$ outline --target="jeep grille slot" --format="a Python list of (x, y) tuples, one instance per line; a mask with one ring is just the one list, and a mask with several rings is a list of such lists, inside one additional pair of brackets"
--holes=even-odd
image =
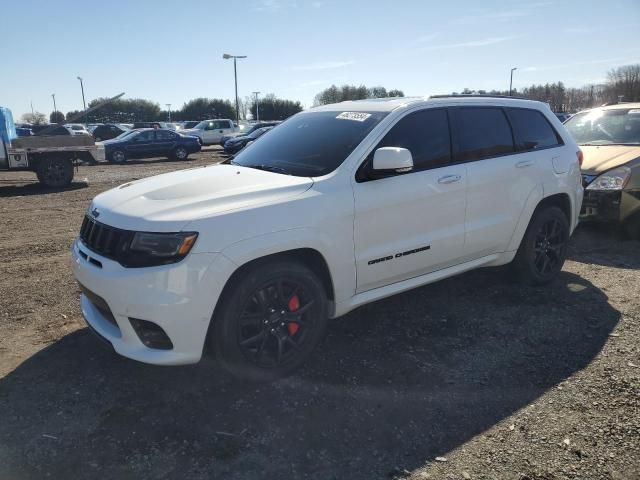
[(126, 249), (132, 237), (133, 232), (119, 229), (100, 223), (87, 215), (84, 217), (80, 232), (80, 237), (85, 246), (92, 251), (105, 257), (110, 259), (117, 260), (118, 254)]

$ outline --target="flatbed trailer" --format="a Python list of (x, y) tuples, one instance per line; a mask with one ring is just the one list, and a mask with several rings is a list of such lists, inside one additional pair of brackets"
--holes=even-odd
[[(13, 147), (11, 143), (7, 146), (3, 140), (0, 149), (0, 170), (19, 171), (31, 171), (35, 172), (39, 181), (43, 186), (51, 188), (63, 188), (70, 185), (74, 176), (74, 165), (80, 162), (97, 163), (105, 160), (104, 148), (95, 144), (89, 145), (36, 147)], [(63, 138), (78, 138), (76, 137), (59, 137)], [(26, 139), (31, 137), (23, 137)], [(48, 137), (54, 139), (56, 137)]]
[[(80, 135), (61, 136), (55, 135), (41, 135), (22, 137), (17, 137), (12, 115), (9, 109), (0, 107), (0, 171), (31, 171), (35, 172), (39, 181), (43, 186), (53, 188), (63, 188), (70, 185), (74, 176), (74, 165), (80, 162), (91, 163), (105, 162), (105, 153), (103, 145), (95, 143), (93, 137)], [(83, 112), (79, 115), (69, 120), (71, 121), (121, 97), (124, 92)], [(48, 130), (53, 130), (58, 124), (45, 129), (42, 133), (46, 134)]]

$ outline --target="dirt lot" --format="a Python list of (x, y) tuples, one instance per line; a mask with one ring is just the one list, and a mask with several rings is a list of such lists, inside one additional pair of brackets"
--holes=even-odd
[(191, 367), (161, 368), (128, 361), (103, 348), (84, 326), (78, 306), (79, 293), (69, 269), (69, 248), (92, 196), (125, 181), (167, 171), (219, 161), (217, 150), (208, 150), (190, 162), (146, 161), (124, 166), (80, 167), (74, 187), (63, 192), (43, 193), (29, 173), (0, 173), (0, 479), (67, 478), (249, 479), (258, 478), (373, 479), (395, 478), (430, 479), (638, 479), (640, 470), (640, 242), (629, 241), (603, 228), (580, 228), (573, 238), (570, 257), (561, 276), (550, 288), (524, 288), (511, 283), (500, 268), (477, 271), (369, 305), (331, 323), (325, 343), (308, 365), (293, 377), (270, 384), (252, 385), (231, 379), (208, 360)]

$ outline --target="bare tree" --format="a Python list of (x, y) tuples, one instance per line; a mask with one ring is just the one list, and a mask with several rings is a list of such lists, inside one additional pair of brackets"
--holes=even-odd
[(26, 113), (21, 116), (22, 122), (37, 125), (46, 124), (46, 115), (37, 111), (33, 113)]
[(616, 98), (623, 95), (623, 101), (632, 102), (640, 101), (640, 64), (636, 64), (632, 65), (628, 65), (613, 69), (608, 72), (607, 77), (609, 86), (612, 90), (611, 95), (617, 97), (610, 100), (614, 101), (618, 99)]

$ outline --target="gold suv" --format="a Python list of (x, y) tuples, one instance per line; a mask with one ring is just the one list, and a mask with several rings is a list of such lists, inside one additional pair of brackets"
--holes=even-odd
[(622, 103), (583, 111), (573, 116), (564, 124), (580, 147), (584, 156), (582, 165), (583, 185), (585, 190), (580, 219), (584, 221), (592, 220), (614, 222), (622, 224), (633, 238), (640, 238), (640, 103)]

